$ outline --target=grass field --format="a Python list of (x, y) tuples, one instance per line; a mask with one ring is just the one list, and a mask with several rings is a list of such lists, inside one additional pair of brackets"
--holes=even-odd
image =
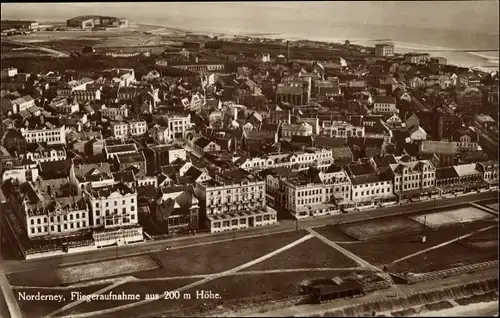
[(335, 224), (337, 225), (330, 226), (326, 226), (322, 227), (314, 228), (314, 230), (325, 237), (334, 242), (344, 242), (357, 241), (357, 239), (353, 237), (350, 236), (342, 231), (339, 227), (339, 225)]
[[(58, 309), (71, 302), (71, 292), (80, 292), (84, 294), (90, 294), (105, 287), (107, 285), (100, 285), (98, 286), (87, 287), (81, 288), (77, 288), (66, 290), (36, 288), (38, 289), (14, 289), (14, 294), (22, 311), (27, 318), (45, 317), (48, 314)], [(63, 295), (63, 301), (61, 302), (50, 300), (20, 300), (18, 296), (18, 292), (26, 292), (27, 295), (36, 295), (38, 292), (42, 295)]]
[[(178, 288), (195, 282), (198, 279), (176, 279), (174, 280), (157, 281), (137, 282), (130, 282), (119, 286), (111, 290), (112, 293), (119, 294), (124, 293), (128, 295), (131, 294), (136, 294), (140, 295), (140, 300), (145, 299), (146, 294), (156, 294), (160, 295), (166, 291), (173, 291)], [(106, 309), (135, 302), (137, 300), (97, 300), (89, 302), (85, 302), (62, 313), (64, 315), (72, 315)], [(167, 301), (176, 301), (174, 300), (164, 300)], [(110, 292), (108, 290), (105, 294)]]
[(416, 221), (427, 226), (435, 228), (443, 226), (457, 223), (474, 221), (484, 219), (492, 218), (494, 217), (490, 214), (477, 208), (471, 206), (453, 210), (427, 214), (419, 215), (410, 218)]
[[(356, 255), (374, 265), (382, 265), (387, 264), (398, 259), (430, 247), (450, 240), (460, 236), (485, 227), (494, 224), (494, 221), (475, 221), (477, 222), (468, 223), (428, 230), (424, 232), (419, 231), (415, 233), (401, 234), (382, 239), (356, 243), (340, 244), (340, 245)], [(425, 233), (427, 239), (425, 243), (421, 243), (420, 236)]]
[(246, 239), (218, 243), (182, 249), (153, 253), (152, 256), (157, 259), (163, 268), (143, 272), (134, 274), (134, 276), (144, 278), (146, 277), (179, 276), (215, 273), (233, 268), (265, 255), (290, 243), (306, 235), (305, 231), (293, 232), (288, 232)]
[(372, 220), (364, 222), (358, 222), (350, 224), (344, 224), (339, 227), (343, 232), (350, 236), (359, 240), (370, 240), (380, 238), (393, 236), (398, 233), (403, 233), (414, 232), (422, 229), (422, 225), (415, 221), (403, 216), (399, 217), (395, 217)]
[(337, 268), (356, 267), (357, 263), (323, 242), (317, 238), (311, 238), (273, 257), (246, 269), (248, 271), (260, 270), (279, 269), (308, 268)]
[[(244, 305), (251, 304), (262, 301), (270, 301), (300, 295), (300, 290), (299, 285), (302, 281), (306, 280), (322, 278), (331, 278), (339, 275), (338, 272), (317, 272), (313, 273), (303, 272), (297, 273), (279, 273), (263, 275), (249, 275), (231, 276), (225, 277), (212, 281), (188, 291), (192, 296), (192, 300), (182, 300), (170, 302), (165, 306), (165, 300), (159, 300), (139, 307), (128, 309), (113, 314), (103, 315), (106, 317), (117, 317), (118, 313), (122, 317), (156, 316), (171, 317), (179, 317), (181, 309), (184, 316), (199, 316), (196, 312), (217, 308), (225, 310), (237, 309)], [(218, 300), (211, 300), (195, 299), (195, 290), (210, 290), (215, 293), (219, 293), (222, 299)]]
[(497, 244), (479, 245), (472, 245), (468, 243), (470, 239), (456, 242), (416, 256), (398, 263), (394, 264), (389, 267), (392, 272), (403, 272), (407, 271), (417, 273), (429, 272), (467, 265), (488, 261), (497, 260), (498, 258), (498, 240)]
[(140, 271), (144, 271), (154, 269), (159, 267), (157, 263), (149, 256), (144, 256), (130, 257), (113, 260), (87, 264), (83, 265), (64, 267), (48, 271), (46, 270), (36, 270), (25, 272), (21, 272), (10, 274), (8, 276), (10, 283), (17, 286), (51, 286), (64, 285), (76, 282), (127, 274)]

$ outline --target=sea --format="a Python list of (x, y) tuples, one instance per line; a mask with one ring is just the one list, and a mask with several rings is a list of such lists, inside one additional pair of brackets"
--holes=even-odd
[(364, 46), (374, 46), (378, 43), (393, 43), (397, 53), (418, 52), (428, 52), (432, 56), (445, 57), (450, 64), (479, 69), (488, 72), (499, 71), (499, 35), (495, 32), (470, 32), (462, 30), (439, 30), (416, 26), (409, 27), (367, 24), (363, 23), (336, 23), (331, 21), (307, 20), (302, 22), (285, 19), (275, 19), (262, 21), (254, 19), (245, 20), (240, 17), (233, 19), (226, 17), (222, 19), (211, 19), (200, 17), (193, 19), (185, 16), (179, 17), (174, 16), (166, 19), (143, 20), (139, 23), (144, 23), (177, 28), (217, 35), (235, 35), (298, 40), (303, 39), (307, 40), (344, 43), (347, 39), (353, 44), (358, 44)]

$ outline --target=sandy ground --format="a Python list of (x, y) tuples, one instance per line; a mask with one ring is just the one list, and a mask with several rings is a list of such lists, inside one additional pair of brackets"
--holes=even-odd
[(448, 211), (434, 213), (410, 217), (420, 223), (425, 224), (432, 227), (439, 227), (445, 225), (464, 222), (479, 220), (493, 217), (488, 213), (474, 207), (467, 207)]
[(498, 301), (491, 301), (493, 302), (471, 304), (466, 306), (455, 306), (455, 307), (438, 311), (429, 311), (414, 315), (411, 317), (442, 317), (463, 316), (461, 317), (470, 316), (492, 316), (498, 313), (499, 303)]

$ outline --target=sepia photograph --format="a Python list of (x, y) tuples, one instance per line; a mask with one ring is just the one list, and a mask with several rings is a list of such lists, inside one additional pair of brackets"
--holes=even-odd
[(499, 317), (498, 267), (499, 75), (499, 0), (468, 1), (254, 1), (190, 2), (1, 2), (0, 207), (0, 318), (287, 317), (397, 317), (468, 316)]

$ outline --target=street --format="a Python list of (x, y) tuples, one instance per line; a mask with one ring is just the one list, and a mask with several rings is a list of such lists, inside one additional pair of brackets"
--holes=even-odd
[[(172, 248), (183, 248), (195, 245), (203, 245), (227, 240), (240, 239), (296, 230), (296, 220), (282, 220), (279, 224), (271, 226), (245, 229), (234, 232), (225, 232), (213, 234), (198, 234), (194, 236), (186, 236), (158, 241), (150, 241), (121, 247), (117, 250), (114, 246), (95, 251), (51, 257), (33, 260), (2, 260), (1, 268), (7, 273), (37, 269), (49, 269), (63, 265), (80, 264), (87, 262), (94, 262), (137, 254), (144, 254), (154, 251), (164, 250), (167, 243)], [(473, 202), (497, 198), (497, 192), (481, 192), (457, 197), (412, 203), (401, 206), (393, 206), (338, 215), (317, 217), (308, 219), (303, 219), (298, 222), (300, 228), (315, 227), (342, 222), (345, 223), (417, 212), (435, 208), (448, 207)]]

